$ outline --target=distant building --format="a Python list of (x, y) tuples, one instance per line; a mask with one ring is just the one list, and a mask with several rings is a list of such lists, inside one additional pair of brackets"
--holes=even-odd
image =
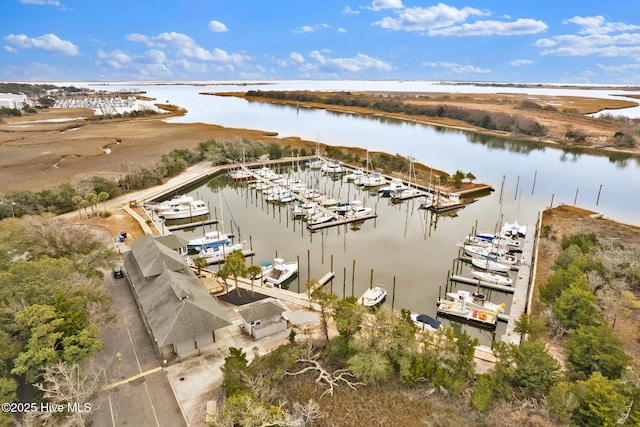
[(28, 105), (28, 97), (23, 94), (18, 94), (0, 93), (0, 107), (8, 108), (13, 109), (23, 109), (25, 105)]
[(243, 329), (250, 335), (257, 339), (282, 331), (287, 329), (287, 320), (282, 314), (288, 310), (280, 301), (273, 299), (261, 300), (247, 305), (242, 309), (238, 311), (243, 321)]
[(227, 318), (220, 303), (212, 298), (180, 254), (148, 234), (130, 243), (130, 250), (123, 254), (124, 265), (135, 296), (158, 351), (164, 359), (168, 359), (190, 355), (215, 342), (215, 331), (231, 324)]

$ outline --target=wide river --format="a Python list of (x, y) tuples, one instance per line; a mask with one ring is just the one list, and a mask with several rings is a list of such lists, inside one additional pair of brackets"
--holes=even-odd
[[(189, 114), (171, 120), (177, 122), (201, 122), (233, 127), (278, 132), (279, 137), (294, 136), (331, 145), (350, 146), (414, 157), (417, 161), (452, 174), (457, 170), (474, 173), (478, 182), (491, 184), (497, 191), (451, 216), (435, 216), (420, 210), (411, 202), (397, 205), (345, 183), (322, 179), (318, 181), (322, 187), (345, 199), (358, 198), (377, 210), (378, 219), (356, 226), (336, 227), (312, 234), (289, 218), (287, 209), (269, 206), (245, 187), (229, 186), (226, 179), (218, 179), (191, 191), (208, 201), (229, 233), (232, 224), (239, 226), (243, 237), (251, 240), (255, 255), (253, 262), (268, 260), (277, 255), (289, 261), (300, 259), (300, 278), (291, 283), (291, 288), (303, 290), (307, 279), (321, 277), (331, 269), (336, 273), (332, 289), (339, 295), (360, 295), (373, 279), (374, 284), (384, 284), (391, 294), (394, 280), (396, 284), (394, 307), (435, 315), (440, 283), (444, 283), (458, 253), (456, 245), (476, 224), (479, 231), (493, 232), (500, 220), (534, 225), (539, 212), (549, 206), (564, 203), (602, 212), (605, 216), (621, 222), (640, 224), (640, 161), (637, 157), (593, 155), (547, 147), (537, 144), (394, 120), (252, 102), (236, 98), (199, 95), (199, 92), (306, 89), (313, 90), (370, 90), (480, 92), (516, 91), (532, 93), (534, 89), (498, 88), (435, 84), (428, 82), (328, 82), (302, 81), (251, 85), (243, 87), (212, 83), (196, 86), (185, 84), (144, 85), (140, 83), (104, 85), (107, 91), (129, 86), (147, 91), (148, 95), (186, 108)], [(611, 97), (615, 91), (537, 88), (535, 93)], [(489, 300), (507, 302), (508, 296), (488, 291)], [(491, 333), (473, 331), (485, 345), (490, 342)], [(189, 238), (202, 234), (202, 229), (179, 233)], [(639, 115), (636, 108), (616, 113), (634, 117)], [(504, 333), (504, 324), (498, 324), (497, 337)], [(301, 178), (316, 181), (315, 177), (307, 172)]]

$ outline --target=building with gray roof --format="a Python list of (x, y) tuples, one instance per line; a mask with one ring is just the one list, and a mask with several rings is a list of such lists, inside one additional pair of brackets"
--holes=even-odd
[(123, 261), (136, 299), (159, 352), (165, 360), (176, 356), (181, 357), (191, 354), (215, 342), (215, 331), (231, 324), (218, 301), (212, 298), (180, 254), (148, 234), (130, 243), (130, 251), (123, 253)]

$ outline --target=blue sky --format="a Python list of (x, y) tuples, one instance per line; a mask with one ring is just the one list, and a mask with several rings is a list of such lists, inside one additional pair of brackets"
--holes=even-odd
[(348, 0), (344, 1), (248, 0), (219, 1), (215, 0), (2, 0), (0, 19), (0, 79), (21, 81), (118, 80), (260, 80), (283, 79), (464, 80), (603, 84), (638, 84), (640, 80), (640, 2), (636, 0), (492, 0), (477, 0), (432, 2), (412, 0)]

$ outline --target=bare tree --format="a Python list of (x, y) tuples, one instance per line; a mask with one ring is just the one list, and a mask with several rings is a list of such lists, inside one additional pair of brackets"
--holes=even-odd
[(296, 372), (291, 372), (285, 371), (282, 376), (287, 375), (296, 376), (311, 371), (316, 371), (318, 375), (315, 381), (317, 383), (323, 383), (328, 387), (321, 396), (321, 399), (325, 394), (333, 395), (334, 389), (341, 384), (345, 384), (356, 391), (358, 385), (364, 386), (365, 384), (361, 382), (354, 382), (348, 379), (348, 377), (355, 377), (352, 373), (345, 369), (339, 369), (331, 373), (324, 369), (318, 360), (319, 354), (314, 352), (313, 346), (310, 343), (307, 348), (307, 357), (301, 357), (296, 360), (297, 362), (309, 365)]
[(311, 426), (316, 424), (320, 419), (324, 418), (325, 415), (321, 409), (319, 404), (312, 399), (310, 399), (304, 404), (293, 402), (294, 420), (293, 424), (297, 426)]

